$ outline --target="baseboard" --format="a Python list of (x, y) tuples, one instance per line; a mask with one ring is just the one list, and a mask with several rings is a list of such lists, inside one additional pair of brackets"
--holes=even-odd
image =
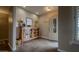
[(51, 40), (46, 38), (40, 37), (40, 38), (52, 41), (58, 42), (58, 40)]
[(12, 48), (9, 42), (8, 44), (12, 52)]
[(68, 51), (60, 49), (57, 49), (58, 52), (68, 52)]
[(8, 43), (9, 46), (12, 52), (13, 52), (17, 51), (11, 47), (10, 43)]
[(0, 41), (9, 40), (7, 39), (3, 39), (1, 40)]

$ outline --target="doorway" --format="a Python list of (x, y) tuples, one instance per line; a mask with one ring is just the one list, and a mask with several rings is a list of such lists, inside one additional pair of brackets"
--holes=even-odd
[(8, 44), (9, 40), (9, 24), (10, 26), (9, 20), (11, 9), (11, 7), (7, 7), (3, 6), (2, 8), (0, 5), (0, 51), (10, 51), (10, 48)]

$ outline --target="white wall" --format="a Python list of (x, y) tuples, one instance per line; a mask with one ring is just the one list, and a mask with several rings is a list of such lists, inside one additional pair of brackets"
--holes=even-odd
[[(54, 40), (55, 38), (52, 38), (52, 35), (51, 36), (49, 35), (50, 33), (49, 33), (50, 30), (49, 30), (50, 26), (49, 26), (49, 20), (51, 20), (52, 18), (54, 18), (54, 17), (58, 17), (58, 11), (54, 11), (54, 12), (53, 11), (43, 15), (44, 15), (40, 16), (40, 19), (39, 18), (40, 34), (42, 38), (50, 39), (50, 40)], [(58, 38), (56, 37), (56, 38)], [(55, 34), (55, 33), (54, 33)], [(56, 34), (57, 34), (57, 33)], [(51, 37), (51, 38), (50, 37)]]
[(12, 12), (9, 17), (9, 43), (8, 43), (11, 49), (12, 49), (13, 45), (12, 47), (13, 44), (12, 42), (13, 42), (12, 38), (13, 28), (13, 21)]
[(16, 43), (15, 45), (16, 41), (16, 7), (12, 7), (11, 10), (11, 12), (9, 16), (9, 43), (8, 43), (12, 51), (15, 51), (16, 49)]

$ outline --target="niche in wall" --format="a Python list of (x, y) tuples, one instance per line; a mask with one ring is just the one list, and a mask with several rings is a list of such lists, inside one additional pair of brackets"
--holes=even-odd
[(56, 33), (56, 18), (54, 18), (53, 21), (53, 32)]

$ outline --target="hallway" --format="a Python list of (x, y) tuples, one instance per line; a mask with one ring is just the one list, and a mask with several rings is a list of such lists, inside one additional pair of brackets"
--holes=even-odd
[(45, 39), (34, 39), (36, 40), (27, 41), (29, 42), (24, 42), (23, 46), (22, 47), (20, 46), (17, 50), (17, 52), (57, 52), (58, 44), (56, 41), (52, 41)]

